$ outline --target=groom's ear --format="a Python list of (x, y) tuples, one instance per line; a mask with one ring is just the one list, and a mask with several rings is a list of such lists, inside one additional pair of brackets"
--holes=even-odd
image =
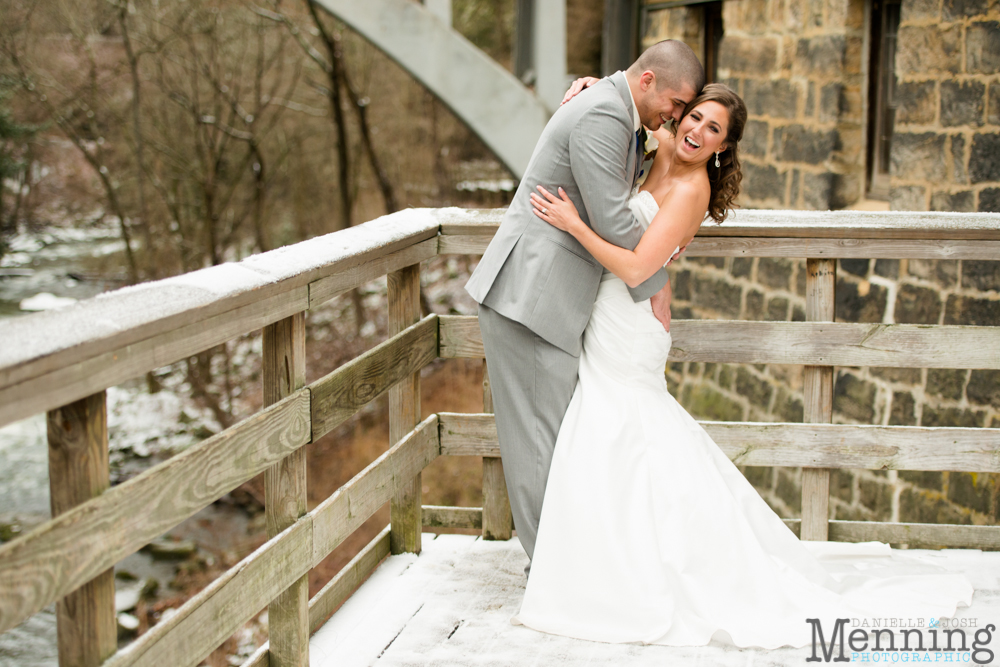
[(639, 81), (641, 90), (645, 92), (654, 87), (655, 81), (655, 74), (650, 70), (645, 70), (640, 76)]

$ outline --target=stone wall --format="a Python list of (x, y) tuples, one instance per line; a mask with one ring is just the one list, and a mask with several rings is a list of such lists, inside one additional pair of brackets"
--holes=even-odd
[(891, 205), (894, 210), (1000, 211), (1000, 21), (1000, 6), (988, 0), (903, 0), (896, 61), (898, 106), (891, 150)]

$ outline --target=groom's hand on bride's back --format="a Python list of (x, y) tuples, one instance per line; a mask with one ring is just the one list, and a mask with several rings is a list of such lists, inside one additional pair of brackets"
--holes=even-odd
[(560, 107), (588, 87), (599, 81), (600, 79), (593, 77), (582, 77), (575, 80), (571, 85), (560, 104)]

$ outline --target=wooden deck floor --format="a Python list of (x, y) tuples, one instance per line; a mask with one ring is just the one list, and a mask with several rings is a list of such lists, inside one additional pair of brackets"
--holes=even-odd
[[(527, 559), (516, 538), (508, 542), (489, 542), (470, 536), (424, 534), (422, 555), (391, 556), (371, 577), (313, 637), (310, 648), (312, 667), (411, 666), (457, 667), (544, 666), (643, 666), (760, 666), (801, 665), (811, 654), (810, 648), (773, 650), (741, 649), (716, 643), (696, 648), (604, 644), (548, 635), (510, 624), (509, 619), (518, 611), (524, 589), (523, 569)], [(971, 550), (911, 551), (907, 553), (916, 554), (949, 570), (966, 572), (976, 589), (972, 607), (960, 609), (956, 617), (975, 619), (980, 628), (991, 622), (1000, 626), (1000, 553)], [(990, 644), (1000, 664), (1000, 631)]]

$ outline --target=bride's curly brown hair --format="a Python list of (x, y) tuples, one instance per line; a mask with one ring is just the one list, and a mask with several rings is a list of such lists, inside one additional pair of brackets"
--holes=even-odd
[(738, 143), (742, 137), (747, 118), (747, 112), (744, 102), (732, 89), (723, 84), (712, 83), (706, 85), (700, 94), (686, 106), (682, 115), (682, 119), (701, 103), (712, 101), (719, 103), (727, 110), (729, 117), (728, 131), (725, 141), (727, 148), (719, 154), (720, 167), (715, 166), (716, 159), (714, 155), (708, 160), (707, 167), (711, 189), (708, 216), (721, 225), (734, 206), (733, 202), (739, 194), (742, 174), (738, 151)]

